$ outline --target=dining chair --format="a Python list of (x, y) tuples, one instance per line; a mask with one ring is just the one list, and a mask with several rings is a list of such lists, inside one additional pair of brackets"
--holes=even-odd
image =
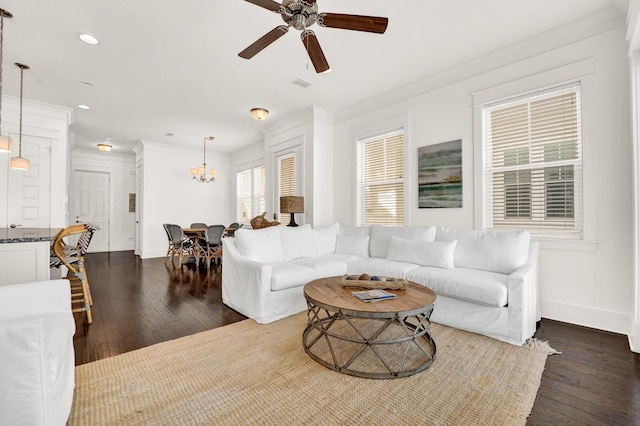
[(225, 225), (211, 225), (206, 228), (204, 240), (200, 242), (199, 246), (200, 248), (200, 252), (199, 257), (205, 260), (208, 269), (210, 269), (211, 261), (216, 261), (221, 258), (222, 253), (221, 252), (222, 248), (221, 241), (222, 236), (225, 231)]
[(197, 229), (202, 229), (207, 228), (207, 224), (205, 223), (191, 223), (190, 228)]
[[(63, 266), (67, 268), (67, 274), (66, 279), (70, 281), (72, 312), (85, 312), (88, 324), (92, 324), (92, 314), (91, 309), (93, 302), (88, 278), (84, 263), (86, 254), (93, 236), (96, 231), (101, 229), (100, 226), (89, 224), (76, 224), (63, 229), (55, 237), (51, 250), (52, 254), (50, 258), (50, 268), (59, 268)], [(71, 244), (72, 237), (78, 235), (77, 243)]]
[(182, 267), (185, 255), (189, 257), (194, 255), (194, 241), (186, 236), (183, 229), (180, 225), (172, 224), (166, 224), (165, 231), (166, 229), (169, 240), (169, 248), (165, 265), (168, 265), (169, 258), (171, 258), (173, 264), (173, 260), (177, 255), (179, 259), (179, 265)]
[(243, 226), (236, 222), (232, 223), (226, 228), (224, 235), (226, 236), (233, 237), (235, 233), (236, 230), (242, 227)]

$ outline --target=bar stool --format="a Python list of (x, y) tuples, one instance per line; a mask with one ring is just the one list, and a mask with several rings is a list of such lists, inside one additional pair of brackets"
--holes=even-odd
[[(85, 312), (88, 324), (92, 324), (92, 318), (91, 307), (93, 303), (86, 271), (84, 265), (84, 257), (86, 254), (93, 235), (100, 227), (95, 225), (87, 224), (77, 224), (68, 227), (59, 232), (56, 236), (52, 246), (52, 255), (50, 261), (50, 267), (55, 268), (66, 267), (68, 271), (66, 279), (70, 280), (72, 312)], [(75, 235), (79, 235), (77, 242), (74, 246), (64, 239)]]

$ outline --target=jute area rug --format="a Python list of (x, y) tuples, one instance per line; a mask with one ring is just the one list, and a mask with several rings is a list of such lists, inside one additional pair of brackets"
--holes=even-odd
[(380, 380), (353, 377), (330, 370), (311, 360), (302, 347), (302, 333), (306, 325), (306, 312), (266, 325), (248, 320), (76, 367), (75, 395), (69, 425), (438, 425), (524, 425), (534, 403), (547, 355), (543, 350), (518, 347), (437, 324), (432, 324), (432, 334), (437, 344), (435, 362), (426, 370), (407, 378)]

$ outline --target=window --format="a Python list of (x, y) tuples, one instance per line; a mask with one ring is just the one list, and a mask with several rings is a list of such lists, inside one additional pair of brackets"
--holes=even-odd
[(485, 227), (527, 229), (534, 233), (577, 238), (582, 237), (582, 158), (580, 88), (579, 82), (514, 99), (483, 106), (485, 205)]
[(243, 223), (248, 223), (254, 217), (265, 211), (265, 166), (262, 165), (236, 172), (237, 187), (237, 220)]
[(357, 147), (358, 166), (356, 222), (358, 226), (375, 224), (388, 225), (404, 225), (404, 132), (401, 128), (386, 133), (357, 140)]

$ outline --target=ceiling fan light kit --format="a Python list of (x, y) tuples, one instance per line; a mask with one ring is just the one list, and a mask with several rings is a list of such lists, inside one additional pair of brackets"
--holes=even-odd
[(279, 14), (287, 25), (280, 25), (269, 32), (241, 52), (239, 56), (245, 59), (250, 59), (288, 32), (289, 26), (301, 31), (301, 38), (317, 73), (327, 72), (331, 69), (314, 32), (308, 28), (316, 23), (322, 27), (343, 29), (383, 34), (386, 30), (388, 23), (388, 18), (382, 17), (329, 13), (318, 13), (318, 6), (316, 0), (283, 0), (282, 5), (272, 0), (244, 0), (248, 2)]

